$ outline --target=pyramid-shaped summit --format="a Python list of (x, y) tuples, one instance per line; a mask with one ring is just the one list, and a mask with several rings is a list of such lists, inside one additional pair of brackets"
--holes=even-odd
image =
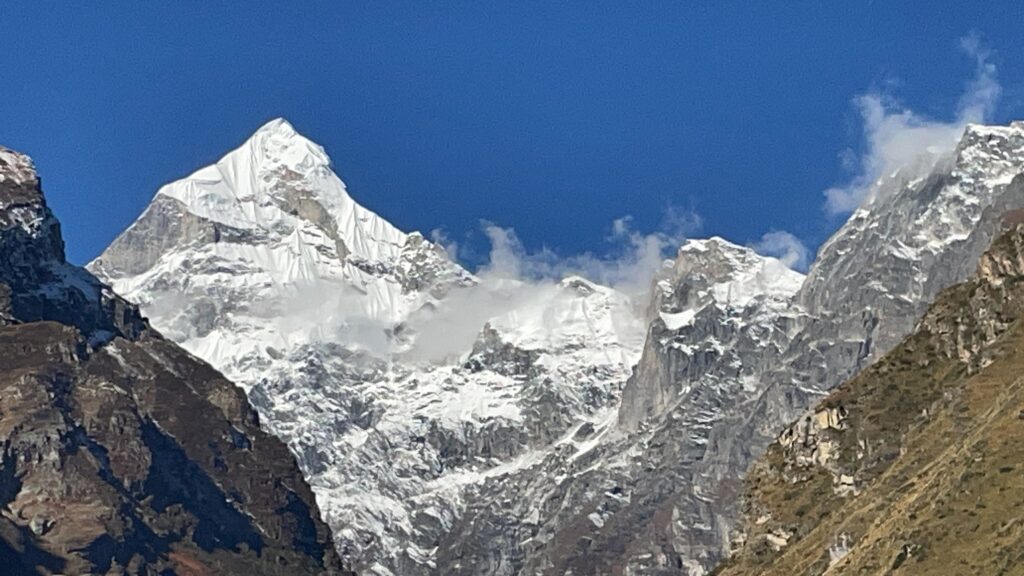
[(147, 225), (189, 221), (167, 241), (177, 245), (226, 235), (231, 239), (248, 243), (262, 243), (297, 233), (301, 242), (314, 247), (324, 258), (339, 261), (350, 255), (372, 262), (396, 260), (407, 240), (407, 235), (376, 214), (356, 203), (348, 193), (344, 184), (331, 169), (330, 159), (321, 147), (300, 134), (285, 119), (276, 119), (264, 125), (240, 146), (213, 164), (160, 188), (150, 207), (96, 262), (97, 270), (141, 271), (152, 263), (148, 261), (126, 266), (120, 244), (139, 240), (138, 235), (147, 232)]
[[(160, 188), (147, 209), (88, 268), (159, 320), (157, 327), (201, 357), (221, 366), (222, 354), (245, 351), (247, 371), (257, 371), (273, 358), (274, 350), (290, 348), (303, 342), (333, 337), (350, 326), (354, 345), (365, 343), (368, 329), (378, 339), (410, 314), (451, 287), (473, 283), (472, 276), (448, 258), (444, 250), (415, 233), (407, 234), (356, 202), (331, 167), (331, 160), (320, 146), (300, 134), (285, 119), (276, 119), (264, 125), (242, 144), (211, 165)], [(304, 319), (285, 326), (267, 326), (266, 316), (282, 317), (285, 309)], [(228, 374), (245, 382), (244, 374), (228, 369)], [(180, 309), (172, 304), (183, 300), (194, 304)]]

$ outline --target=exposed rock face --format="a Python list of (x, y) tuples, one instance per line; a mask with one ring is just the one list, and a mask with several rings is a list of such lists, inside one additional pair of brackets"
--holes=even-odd
[(796, 300), (805, 311), (809, 322), (797, 337), (780, 374), (769, 377), (774, 380), (759, 409), (767, 412), (782, 411), (789, 421), (810, 406), (801, 400), (791, 407), (779, 388), (794, 380), (820, 394), (831, 389), (891, 349), (906, 336), (941, 289), (972, 276), (980, 257), (1003, 227), (1005, 219), (1024, 206), (1024, 123), (1014, 123), (1010, 127), (969, 125), (951, 157), (941, 159), (930, 173), (909, 179), (900, 172), (880, 180), (868, 200), (821, 249)]
[[(786, 347), (794, 328), (798, 310), (790, 304), (804, 277), (776, 260), (763, 258), (751, 250), (739, 247), (719, 238), (704, 241), (691, 241), (682, 246), (672, 267), (657, 281), (652, 306), (653, 316), (643, 357), (625, 390), (618, 422), (627, 430), (635, 430), (650, 419), (674, 408), (696, 380), (731, 380), (735, 383), (758, 374), (767, 367), (766, 361)], [(757, 354), (770, 355), (762, 361), (749, 362)]]
[[(842, 381), (870, 364), (908, 333), (938, 290), (968, 277), (992, 238), (1024, 203), (1024, 124), (1005, 127), (969, 126), (953, 155), (941, 159), (925, 177), (892, 174), (877, 183), (870, 199), (823, 248), (805, 281), (778, 272), (755, 255), (717, 239), (684, 245), (670, 272), (659, 280), (650, 316), (654, 317), (640, 361), (624, 391), (615, 429), (602, 430), (579, 456), (572, 447), (514, 480), (496, 480), (489, 490), (515, 494), (511, 511), (482, 498), (459, 531), (442, 548), (461, 573), (704, 574), (728, 553), (737, 514), (738, 491), (743, 474), (776, 435)], [(807, 461), (832, 462), (832, 422), (840, 413), (828, 413), (807, 422), (801, 434), (810, 442), (802, 454)], [(829, 493), (857, 493), (857, 479), (837, 469), (828, 478)], [(790, 535), (783, 531), (773, 535), (774, 547), (783, 546)], [(501, 542), (498, 553), (478, 551), (491, 542)]]
[[(702, 563), (711, 563), (722, 542), (719, 502), (734, 500), (736, 481), (729, 477), (690, 501), (682, 498), (702, 474), (710, 479), (721, 472), (701, 464), (710, 433), (730, 408), (756, 397), (756, 376), (788, 345), (796, 320), (790, 301), (803, 278), (775, 259), (760, 257), (751, 250), (717, 238), (687, 242), (657, 279), (650, 314), (653, 318), (642, 357), (623, 391), (623, 400), (614, 420), (596, 428), (580, 426), (573, 438), (560, 444), (556, 453), (515, 475), (488, 483), (455, 531), (442, 543), (442, 560), (454, 574), (559, 574), (676, 573), (701, 570)], [(497, 498), (503, 492), (508, 503)]]
[(325, 574), (342, 572), (328, 529), (320, 519), (312, 494), (284, 444), (262, 431), (243, 393), (214, 370), (153, 331), (136, 308), (118, 297), (86, 271), (66, 263), (58, 223), (45, 204), (34, 168), (26, 156), (0, 148), (0, 437), (4, 449), (0, 461), (0, 553), (6, 574)]
[(0, 291), (0, 317), (12, 322), (16, 319), (22, 322), (49, 320), (73, 326), (98, 343), (119, 334), (135, 338), (147, 327), (137, 310), (113, 294), (87, 272), (66, 263), (60, 225), (46, 206), (34, 168), (26, 156), (0, 147), (0, 231), (0, 277), (4, 286)]
[(734, 558), (719, 570), (720, 576), (812, 574), (1011, 574), (1019, 571), (1024, 535), (1020, 522), (1024, 479), (1019, 468), (1023, 454), (1019, 439), (1024, 403), (1022, 382), (1024, 327), (1024, 229), (1017, 228), (998, 239), (982, 259), (974, 279), (943, 291), (910, 336), (883, 358), (826, 397), (813, 413), (785, 431), (753, 469), (748, 479), (744, 509), (746, 519)]
[[(680, 419), (677, 410), (693, 401), (682, 395), (678, 406), (649, 416), (647, 426), (672, 431), (661, 437), (667, 446), (679, 445), (694, 435), (706, 439), (698, 450), (670, 465), (682, 479), (661, 491), (662, 509), (680, 522), (639, 537), (636, 554), (653, 560), (633, 562), (632, 574), (672, 570), (673, 557), (691, 576), (708, 570), (726, 553), (735, 516), (736, 489), (743, 472), (786, 424), (793, 421), (832, 388), (888, 351), (910, 330), (939, 289), (967, 278), (1008, 214), (1024, 206), (1024, 125), (1014, 124), (1008, 127), (969, 126), (952, 156), (941, 159), (927, 176), (909, 178), (897, 173), (878, 181), (869, 201), (820, 250), (817, 259), (783, 317), (784, 337), (775, 352), (770, 346), (736, 347), (737, 365), (752, 370), (744, 380), (753, 391), (724, 393), (731, 400), (712, 407), (709, 413)], [(658, 343), (649, 337), (643, 357), (659, 365), (652, 372), (672, 370), (669, 381), (690, 382), (705, 395), (722, 389), (715, 372), (693, 375), (681, 369), (668, 353), (650, 349)], [(653, 404), (651, 398), (665, 397), (663, 379), (647, 378), (636, 382), (653, 386), (627, 386), (622, 407)], [(714, 328), (690, 334), (685, 346), (697, 345), (714, 335)], [(651, 461), (665, 462), (660, 452)], [(637, 375), (646, 370), (641, 361)], [(642, 398), (630, 399), (632, 391)]]

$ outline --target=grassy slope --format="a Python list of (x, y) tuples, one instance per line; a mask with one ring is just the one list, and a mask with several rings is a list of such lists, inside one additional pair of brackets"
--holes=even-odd
[[(798, 466), (789, 451), (776, 443), (749, 475), (746, 500), (747, 540), (731, 562), (717, 571), (723, 576), (750, 575), (859, 574), (901, 574), (929, 576), (1024, 574), (1024, 321), (1018, 320), (1024, 289), (1020, 272), (1024, 243), (1024, 232), (1018, 229), (997, 240), (990, 252), (990, 262), (1002, 262), (995, 281), (984, 276), (945, 291), (931, 308), (922, 327), (888, 355), (825, 399), (820, 408), (843, 406), (848, 412), (844, 430), (827, 432), (840, 446), (832, 471), (820, 466)], [(859, 494), (841, 497), (833, 491), (834, 471), (855, 476)], [(850, 539), (849, 553), (831, 566), (829, 549), (845, 534)], [(775, 529), (792, 533), (788, 544), (775, 552), (764, 536)]]

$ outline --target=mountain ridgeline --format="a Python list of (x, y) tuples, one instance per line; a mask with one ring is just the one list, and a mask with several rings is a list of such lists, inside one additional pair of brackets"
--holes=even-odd
[[(548, 574), (705, 575), (736, 549), (732, 570), (760, 570), (796, 557), (805, 544), (814, 555), (811, 564), (778, 564), (779, 573), (816, 573), (830, 547), (850, 566), (872, 534), (860, 524), (835, 531), (813, 523), (868, 489), (876, 457), (850, 463), (841, 447), (798, 473), (820, 479), (800, 518), (792, 519), (779, 503), (799, 496), (803, 480), (774, 487), (786, 470), (785, 448), (766, 449), (787, 429), (802, 445), (862, 418), (852, 406), (835, 404), (830, 392), (885, 356), (907, 338), (941, 290), (970, 278), (1009, 214), (1024, 208), (1024, 124), (967, 127), (954, 151), (934, 159), (927, 171), (896, 170), (875, 182), (864, 203), (821, 249), (807, 275), (721, 238), (688, 241), (656, 272), (647, 302), (577, 276), (542, 283), (470, 274), (419, 233), (403, 233), (353, 200), (323, 150), (282, 120), (274, 120), (215, 164), (160, 189), (147, 210), (87, 268), (142, 310), (159, 331), (242, 386), (267, 430), (288, 444), (316, 497), (343, 561), (361, 573), (383, 576)], [(900, 370), (974, 370), (989, 361), (954, 356), (900, 363)], [(891, 458), (901, 438), (855, 438)], [(985, 324), (986, 308), (970, 308), (957, 322)], [(916, 412), (939, 409), (924, 388)], [(807, 424), (788, 428), (824, 400)], [(742, 479), (753, 464), (753, 488)], [(907, 539), (920, 551), (926, 538)]]
[(344, 574), (307, 482), (283, 443), (259, 429), (257, 416), (241, 391), (210, 367), (153, 330), (135, 306), (122, 299), (89, 273), (66, 262), (59, 224), (46, 205), (34, 166), (26, 156), (0, 147), (0, 437), (3, 449), (0, 459), (0, 556), (5, 574), (213, 575), (218, 574)]

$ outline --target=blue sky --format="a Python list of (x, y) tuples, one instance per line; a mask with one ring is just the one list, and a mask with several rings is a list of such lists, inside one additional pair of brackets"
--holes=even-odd
[(826, 211), (824, 190), (855, 180), (866, 148), (859, 95), (874, 94), (889, 112), (912, 108), (917, 117), (953, 121), (977, 71), (975, 58), (961, 49), (961, 38), (972, 34), (981, 41), (1002, 91), (984, 111), (996, 123), (1024, 117), (1024, 9), (1016, 2), (696, 2), (450, 2), (308, 3), (104, 2), (88, 8), (34, 1), (0, 3), (0, 56), (3, 92), (0, 102), (0, 144), (27, 152), (36, 160), (51, 204), (63, 223), (70, 259), (87, 262), (140, 213), (159, 186), (216, 160), (267, 120), (281, 115), (326, 148), (354, 197), (405, 230), (444, 230), (470, 264), (480, 263), (488, 251), (481, 220), (513, 228), (529, 252), (548, 248), (561, 256), (612, 249), (613, 220), (630, 214), (635, 230), (656, 231), (668, 212), (700, 214), (702, 235), (718, 234), (741, 243), (754, 243), (769, 231), (790, 231), (813, 249), (842, 221)]

